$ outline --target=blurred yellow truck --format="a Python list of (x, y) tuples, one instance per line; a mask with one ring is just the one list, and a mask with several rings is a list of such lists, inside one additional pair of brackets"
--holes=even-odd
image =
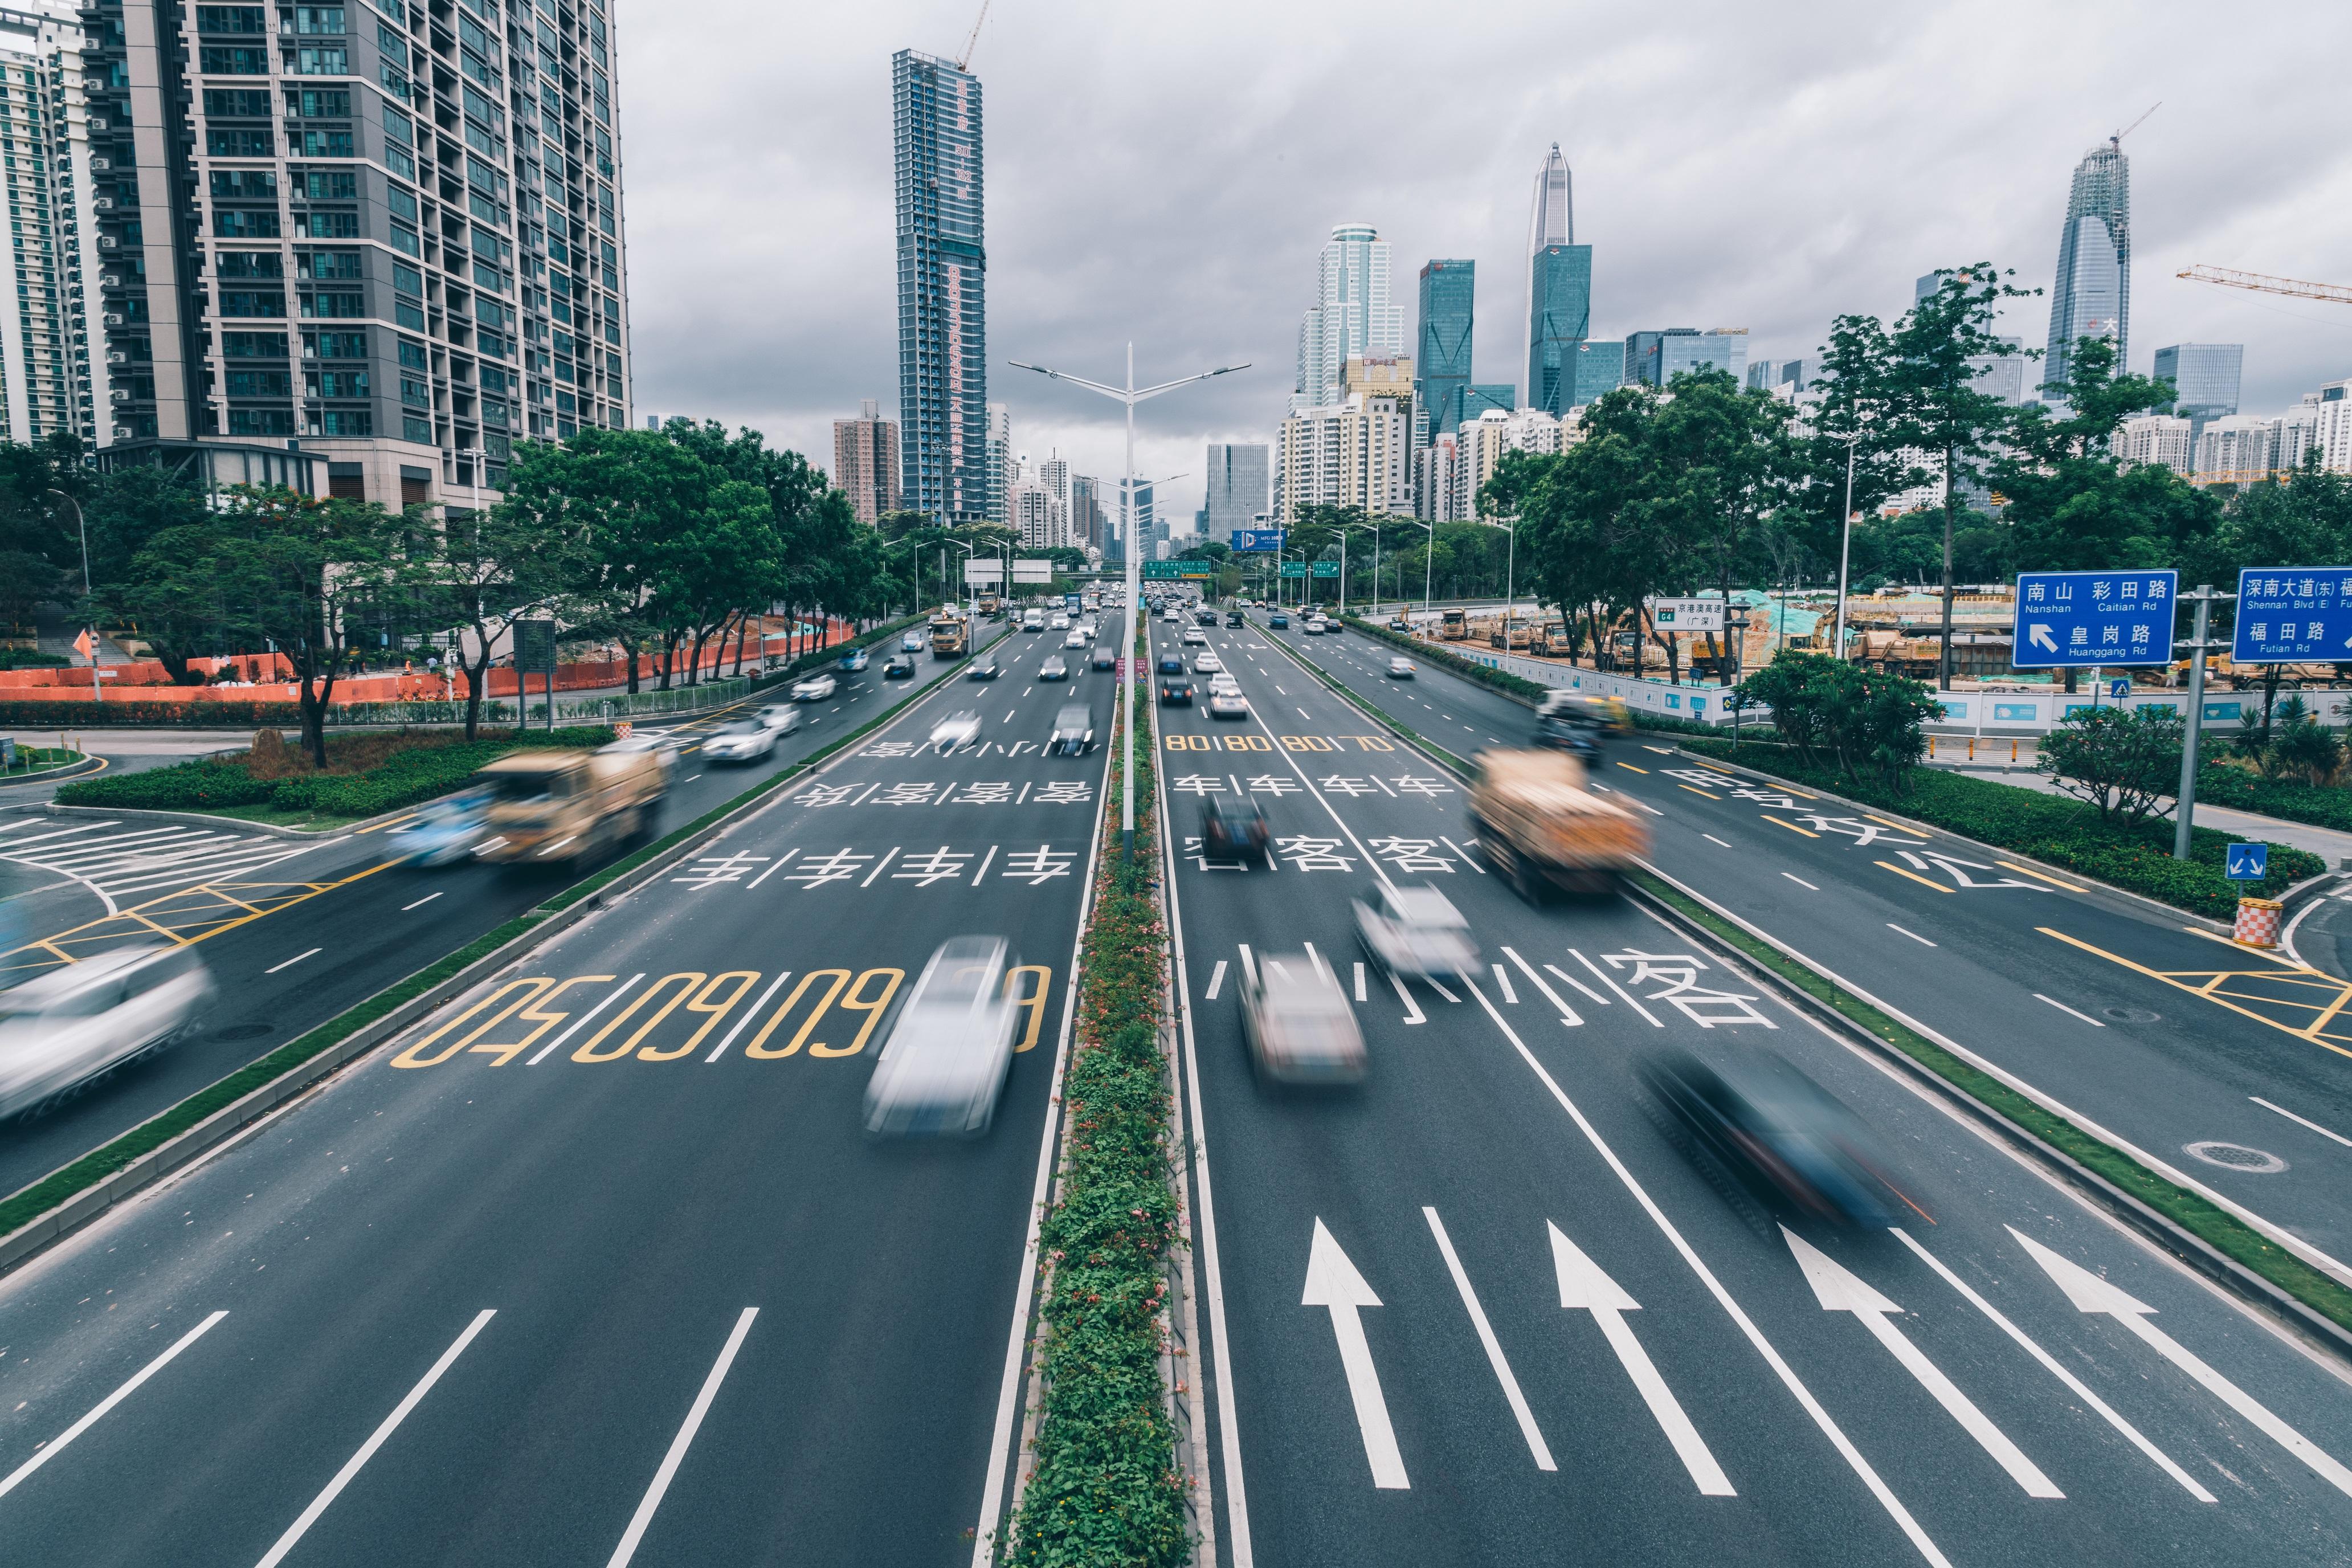
[(669, 761), (658, 749), (621, 744), (597, 751), (553, 750), (523, 752), (494, 762), (481, 770), (475, 782), (491, 792), (478, 858), (490, 863), (575, 867), (654, 826), (668, 781)]
[(1540, 903), (1549, 889), (1583, 893), (1611, 893), (1650, 848), (1647, 828), (1631, 809), (1591, 790), (1582, 763), (1558, 751), (1496, 751), (1479, 752), (1470, 802), (1471, 826), (1486, 859), (1527, 900)]

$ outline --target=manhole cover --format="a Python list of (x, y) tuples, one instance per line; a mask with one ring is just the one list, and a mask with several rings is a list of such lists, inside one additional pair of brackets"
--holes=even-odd
[(263, 1037), (274, 1032), (274, 1026), (267, 1023), (248, 1023), (224, 1026), (211, 1031), (213, 1037), (221, 1040), (238, 1040)]
[(2248, 1173), (2277, 1173), (2289, 1169), (2287, 1161), (2266, 1152), (2226, 1142), (2201, 1142), (2184, 1146), (2187, 1153), (2204, 1163)]
[(2144, 1024), (2158, 1021), (2161, 1016), (2154, 1011), (2133, 1007), (2108, 1007), (2102, 1009), (2103, 1016), (2109, 1019), (2121, 1022)]

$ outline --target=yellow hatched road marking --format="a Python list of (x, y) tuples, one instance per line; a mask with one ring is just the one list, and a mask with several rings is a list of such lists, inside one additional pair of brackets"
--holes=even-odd
[(1616, 765), (1637, 773), (1645, 774), (1650, 771), (1628, 763), (1619, 761)]
[(1687, 784), (1682, 784), (1678, 785), (1693, 793), (1700, 794), (1703, 797), (1714, 801), (1720, 802), (1721, 796), (1712, 794), (1706, 790)]
[(1918, 831), (1913, 826), (1867, 813), (1864, 813), (1864, 819), (1882, 826), (1907, 833)]
[(1875, 860), (1874, 864), (1923, 886), (1943, 893), (1949, 893), (1955, 889), (1884, 860)]
[(1767, 813), (1762, 815), (1765, 820), (1772, 822), (1791, 831), (1811, 838), (1819, 838), (1821, 835)]
[(1696, 765), (1722, 774), (1736, 781), (1738, 776), (1733, 770), (1698, 757), (1694, 756), (1688, 759)]
[(41, 971), (130, 942), (158, 935), (177, 946), (192, 945), (380, 872), (400, 862), (387, 861), (331, 882), (234, 882), (206, 883), (164, 894), (138, 906), (25, 944), (0, 954), (0, 984), (14, 984)]
[[(2035, 927), (2040, 933), (2243, 1016), (2352, 1059), (2352, 1035), (2323, 1033), (2328, 1024), (2341, 1024), (2347, 1002), (2352, 1002), (2352, 984), (2314, 971), (2287, 969), (2162, 971), (2147, 966), (2051, 927)], [(2325, 996), (2324, 1000), (2302, 1001), (2291, 996), (2231, 988), (2232, 982), (2283, 985)], [(2311, 1023), (2297, 1025), (2266, 1015), (2250, 1004), (2315, 1015)]]
[(2080, 892), (2086, 891), (2083, 888), (2022, 865), (2000, 859), (1996, 864), (2004, 868), (2030, 877), (2069, 891)]

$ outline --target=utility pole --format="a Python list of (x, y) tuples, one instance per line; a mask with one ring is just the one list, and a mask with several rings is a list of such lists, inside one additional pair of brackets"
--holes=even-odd
[(2183, 759), (2176, 810), (2175, 859), (2186, 862), (2190, 858), (2195, 793), (2199, 768), (2204, 689), (2208, 653), (2225, 648), (2229, 645), (2209, 642), (2210, 607), (2214, 603), (2234, 601), (2234, 595), (2216, 591), (2210, 584), (2200, 584), (2194, 592), (2179, 596), (2196, 605), (2192, 638), (2174, 646), (2189, 650), (2191, 658)]

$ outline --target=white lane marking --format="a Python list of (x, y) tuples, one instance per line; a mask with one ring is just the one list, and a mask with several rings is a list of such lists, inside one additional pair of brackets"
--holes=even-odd
[(870, 887), (874, 881), (895, 858), (900, 847), (893, 846), (860, 884), (861, 888)]
[(1497, 985), (1507, 1004), (1517, 1005), (1517, 998), (1511, 985), (1507, 973), (1500, 963), (1494, 963), (1492, 967)]
[(1408, 1012), (1403, 1023), (1407, 1025), (1418, 1025), (1425, 1022), (1425, 1018), (1401, 979), (1391, 973), (1388, 977)]
[(535, 1065), (565, 1044), (614, 1002), (645, 977), (642, 972), (629, 977), (527, 1060), (526, 1066)]
[(2070, 1390), (2200, 1501), (2212, 1503), (2218, 1500), (2053, 1357), (1900, 1226), (1890, 1230), (1906, 1247)]
[(629, 1563), (759, 1311), (757, 1307), (744, 1308), (669, 1447), (606, 1567), (624, 1568)]
[(1665, 814), (1632, 795), (1627, 795), (1626, 798), (1629, 803), (1654, 816), (1663, 817)]
[(1475, 861), (1464, 847), (1441, 834), (1440, 841), (1445, 843), (1466, 864), (1475, 871), (1481, 875), (1488, 874), (1485, 868), (1477, 865)]
[(323, 1512), (488, 1322), (497, 1310), (482, 1310), (310, 1505), (257, 1564), (256, 1568), (276, 1568)]
[(1288, 696), (1286, 689), (1276, 684), (1276, 689), (1280, 695)]
[(1311, 715), (1302, 707), (1296, 710), (1300, 715), (1303, 720), (1307, 720), (1311, 722)]
[(1353, 969), (1354, 985), (1354, 999), (1359, 1005), (1368, 1001), (1367, 989), (1367, 974), (1366, 964), (1360, 961), (1354, 963)]
[(789, 970), (781, 971), (752, 1005), (706, 1057), (706, 1064), (718, 1062), (734, 1041), (756, 1017), (793, 973)]
[[(1560, 1016), (1560, 1022), (1566, 1026), (1577, 1026), (1583, 1023), (1581, 1016), (1553, 990), (1528, 961), (1513, 948), (1506, 946), (1501, 949), (1537, 987)], [(1607, 1005), (1606, 998), (1596, 997), (1603, 1005)]]
[(2065, 1495), (1921, 1352), (1888, 1319), (1904, 1311), (1899, 1306), (1784, 1226), (1780, 1226), (1784, 1239), (1824, 1311), (1850, 1313), (1942, 1405), (1949, 1415), (2032, 1498), (2061, 1500)]
[(1624, 1312), (1639, 1310), (1639, 1304), (1551, 1222), (1547, 1220), (1562, 1310), (1589, 1311), (1703, 1496), (1737, 1496), (1737, 1492), (1624, 1318)]
[(1214, 965), (1209, 984), (1202, 994), (1203, 1001), (1213, 1001), (1218, 997), (1229, 962), (1220, 959)]
[(1555, 1471), (1556, 1464), (1488, 1320), (1434, 1207), (1424, 1205), (1423, 1210), (1475, 1331), (1538, 1469)]
[(1497, 1010), (1474, 987), (1474, 991), (1488, 1016), (1669, 1242), (1914, 1545), (1927, 1562), (1940, 1568), (1952, 1565), (1583, 1114)]
[(754, 889), (799, 853), (798, 847), (785, 850), (782, 855), (775, 859), (747, 885), (747, 889)]
[(406, 912), (421, 907), (442, 896), (441, 892), (436, 891), (423, 898), (412, 903), (403, 906), (400, 912)]
[(1568, 952), (1622, 1001), (1654, 1026), (1663, 1027), (1661, 1021), (1626, 991), (1613, 977), (1595, 965), (1579, 950), (1570, 947)]
[(975, 874), (972, 886), (976, 887), (986, 874), (1000, 847), (992, 843), (981, 867)]
[(1721, 847), (1732, 849), (1733, 846), (1711, 834), (1702, 834), (1702, 837)]
[(1886, 922), (1889, 929), (1916, 942), (1932, 948), (1938, 947), (1937, 943), (1892, 922)]
[(699, 780), (702, 774), (698, 773), (683, 780), (681, 784), (689, 784)]
[(1787, 871), (1780, 873), (1785, 878), (1810, 890), (1821, 890), (1817, 885), (1811, 883)]
[(2352, 1148), (2352, 1140), (2258, 1096), (2249, 1096), (2250, 1100), (2340, 1144)]
[(2102, 1021), (2093, 1018), (2067, 1005), (2043, 994), (2034, 993), (2035, 998), (2095, 1027), (2106, 1027)]
[(1544, 969), (1557, 978), (1576, 989), (1598, 1005), (1612, 1005), (1610, 998), (1601, 994), (1555, 964), (1548, 962), (1543, 965)]
[(2109, 1315), (2345, 1494), (2352, 1497), (2352, 1472), (2187, 1349), (2145, 1320), (2156, 1310), (2010, 1226), (2006, 1227), (2081, 1312)]
[(1382, 1304), (1332, 1237), (1318, 1215), (1315, 1221), (1302, 1306), (1328, 1309), (1375, 1488), (1382, 1489), (1407, 1489), (1410, 1486), (1360, 1319), (1360, 1310)]
[(39, 1449), (4, 1479), (0, 1479), (0, 1498), (5, 1496), (72, 1442), (228, 1314), (226, 1310), (214, 1311), (98, 1404), (54, 1440)]
[(315, 947), (266, 970), (265, 974), (273, 974), (299, 963), (323, 950)]
[(1010, 724), (1013, 720), (1018, 709), (1013, 710), (1009, 710), (1005, 717), (1004, 722)]
[(1449, 1003), (1458, 1004), (1460, 999), (1433, 976), (1424, 981), (1432, 990)]
[(1237, 944), (1237, 951), (1244, 973), (1253, 989), (1257, 984), (1258, 977), (1255, 957), (1248, 944)]

